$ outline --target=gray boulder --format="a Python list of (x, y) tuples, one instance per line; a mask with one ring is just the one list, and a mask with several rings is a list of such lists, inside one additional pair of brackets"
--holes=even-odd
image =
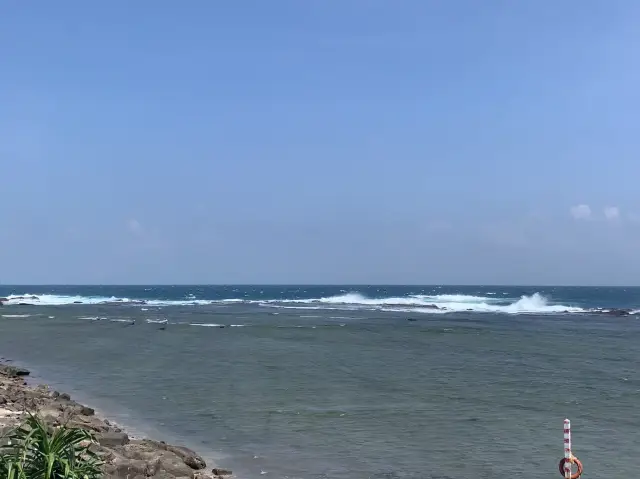
[(129, 438), (126, 433), (108, 432), (104, 432), (97, 435), (96, 439), (99, 444), (104, 447), (112, 447), (121, 446), (125, 445), (129, 443)]

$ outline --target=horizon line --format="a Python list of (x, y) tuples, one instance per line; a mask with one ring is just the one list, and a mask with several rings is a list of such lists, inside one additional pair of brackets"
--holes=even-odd
[(45, 287), (139, 287), (143, 286), (158, 287), (222, 287), (237, 286), (241, 287), (256, 286), (279, 287), (316, 287), (323, 286), (334, 287), (338, 286), (359, 287), (506, 287), (510, 288), (519, 287), (532, 287), (553, 288), (557, 287), (570, 288), (640, 288), (640, 285), (574, 284), (537, 284), (533, 283), (513, 284), (447, 283), (364, 283), (129, 283), (48, 283), (19, 283), (11, 284), (0, 283), (0, 287), (32, 287), (36, 286)]

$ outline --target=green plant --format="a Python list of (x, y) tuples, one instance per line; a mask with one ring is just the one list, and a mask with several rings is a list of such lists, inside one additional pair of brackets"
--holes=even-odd
[(90, 446), (95, 442), (94, 437), (86, 430), (62, 426), (50, 431), (47, 425), (38, 417), (30, 415), (25, 422), (6, 437), (8, 444), (0, 447), (0, 479), (96, 479), (102, 476), (101, 468), (102, 463), (97, 455), (90, 450)]

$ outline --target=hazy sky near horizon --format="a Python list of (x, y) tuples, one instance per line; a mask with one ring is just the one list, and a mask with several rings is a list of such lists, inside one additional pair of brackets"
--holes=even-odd
[(3, 2), (0, 9), (0, 274), (1, 283), (341, 283), (640, 284), (640, 56), (640, 3), (634, 0), (553, 2), (382, 0), (232, 2), (151, 0), (95, 2), (67, 0), (60, 2)]

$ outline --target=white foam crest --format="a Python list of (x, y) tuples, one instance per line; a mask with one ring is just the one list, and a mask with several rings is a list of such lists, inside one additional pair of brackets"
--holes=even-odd
[(442, 302), (451, 302), (468, 303), (472, 303), (484, 301), (499, 301), (494, 298), (491, 298), (484, 296), (462, 295), (460, 294), (445, 294), (441, 295), (436, 295), (432, 296), (428, 295), (419, 295), (414, 297), (420, 298), (428, 301), (437, 303)]
[(165, 319), (153, 319), (149, 318), (145, 320), (145, 321), (150, 324), (167, 324), (169, 320)]
[[(273, 308), (317, 310), (341, 310), (345, 311), (372, 310), (424, 313), (433, 313), (462, 311), (477, 312), (489, 312), (513, 314), (524, 313), (572, 313), (586, 311), (581, 308), (558, 304), (550, 304), (547, 299), (538, 293), (528, 296), (523, 296), (507, 305), (508, 298), (495, 299), (496, 297), (458, 294), (412, 295), (399, 297), (371, 298), (355, 292), (348, 292), (339, 295), (317, 298), (295, 299), (248, 300), (237, 298), (232, 298), (217, 300), (199, 300), (190, 298), (182, 300), (146, 300), (111, 297), (70, 296), (46, 294), (36, 295), (32, 294), (12, 295), (7, 297), (6, 305), (22, 303), (35, 305), (110, 304), (142, 304), (152, 306), (192, 306), (218, 304), (248, 303)], [(640, 310), (631, 313), (640, 315)], [(221, 326), (213, 323), (212, 327)], [(205, 326), (200, 324), (193, 325)]]
[(35, 294), (27, 293), (18, 295), (9, 295), (3, 303), (7, 305), (14, 305), (21, 304), (37, 306), (56, 306), (71, 305), (121, 304), (140, 304), (154, 306), (177, 306), (200, 305), (212, 304), (212, 301), (208, 300), (184, 299), (186, 300), (152, 300), (122, 298), (116, 297), (65, 295), (41, 294)]
[(465, 311), (474, 312), (487, 312), (513, 314), (533, 313), (538, 314), (561, 313), (573, 313), (582, 312), (586, 311), (582, 308), (559, 304), (550, 304), (547, 298), (538, 293), (528, 296), (524, 295), (518, 300), (508, 305), (490, 304), (486, 302), (468, 303), (451, 302), (438, 304), (439, 310), (426, 308), (415, 308), (410, 311), (415, 312), (430, 313), (447, 312), (461, 312)]
[(278, 303), (321, 304), (344, 305), (385, 306), (426, 306), (444, 303), (466, 303), (489, 302), (497, 301), (496, 299), (483, 296), (478, 296), (455, 294), (431, 295), (413, 295), (401, 297), (373, 298), (369, 298), (359, 293), (348, 293), (341, 295), (319, 298), (303, 299), (281, 300), (271, 300), (263, 301), (263, 303)]
[(26, 314), (3, 314), (2, 317), (7, 318), (27, 318), (31, 316), (32, 315)]
[(152, 306), (188, 306), (207, 305), (213, 302), (210, 300), (145, 300), (145, 304)]
[(512, 314), (527, 313), (569, 313), (584, 312), (582, 308), (559, 304), (550, 304), (547, 298), (538, 293), (528, 296), (524, 295), (517, 300), (509, 304), (499, 304), (506, 302), (504, 298), (498, 300), (492, 297), (455, 294), (429, 295), (413, 295), (404, 297), (368, 298), (358, 293), (347, 293), (342, 295), (313, 299), (288, 300), (280, 301), (264, 301), (262, 305), (279, 307), (275, 304), (286, 304), (297, 303), (297, 306), (279, 306), (283, 308), (302, 309), (339, 309), (335, 306), (355, 308), (369, 307), (373, 309), (394, 312), (411, 312), (432, 314), (446, 312), (459, 312), (463, 311), (476, 312), (488, 312)]
[(191, 323), (188, 325), (192, 326), (207, 327), (220, 327), (225, 326), (221, 324), (209, 323)]
[(7, 295), (5, 304), (10, 305), (15, 305), (20, 303), (30, 305), (51, 306), (77, 304), (99, 304), (115, 302), (122, 303), (139, 302), (128, 298), (90, 296), (39, 294), (23, 294), (19, 295)]

